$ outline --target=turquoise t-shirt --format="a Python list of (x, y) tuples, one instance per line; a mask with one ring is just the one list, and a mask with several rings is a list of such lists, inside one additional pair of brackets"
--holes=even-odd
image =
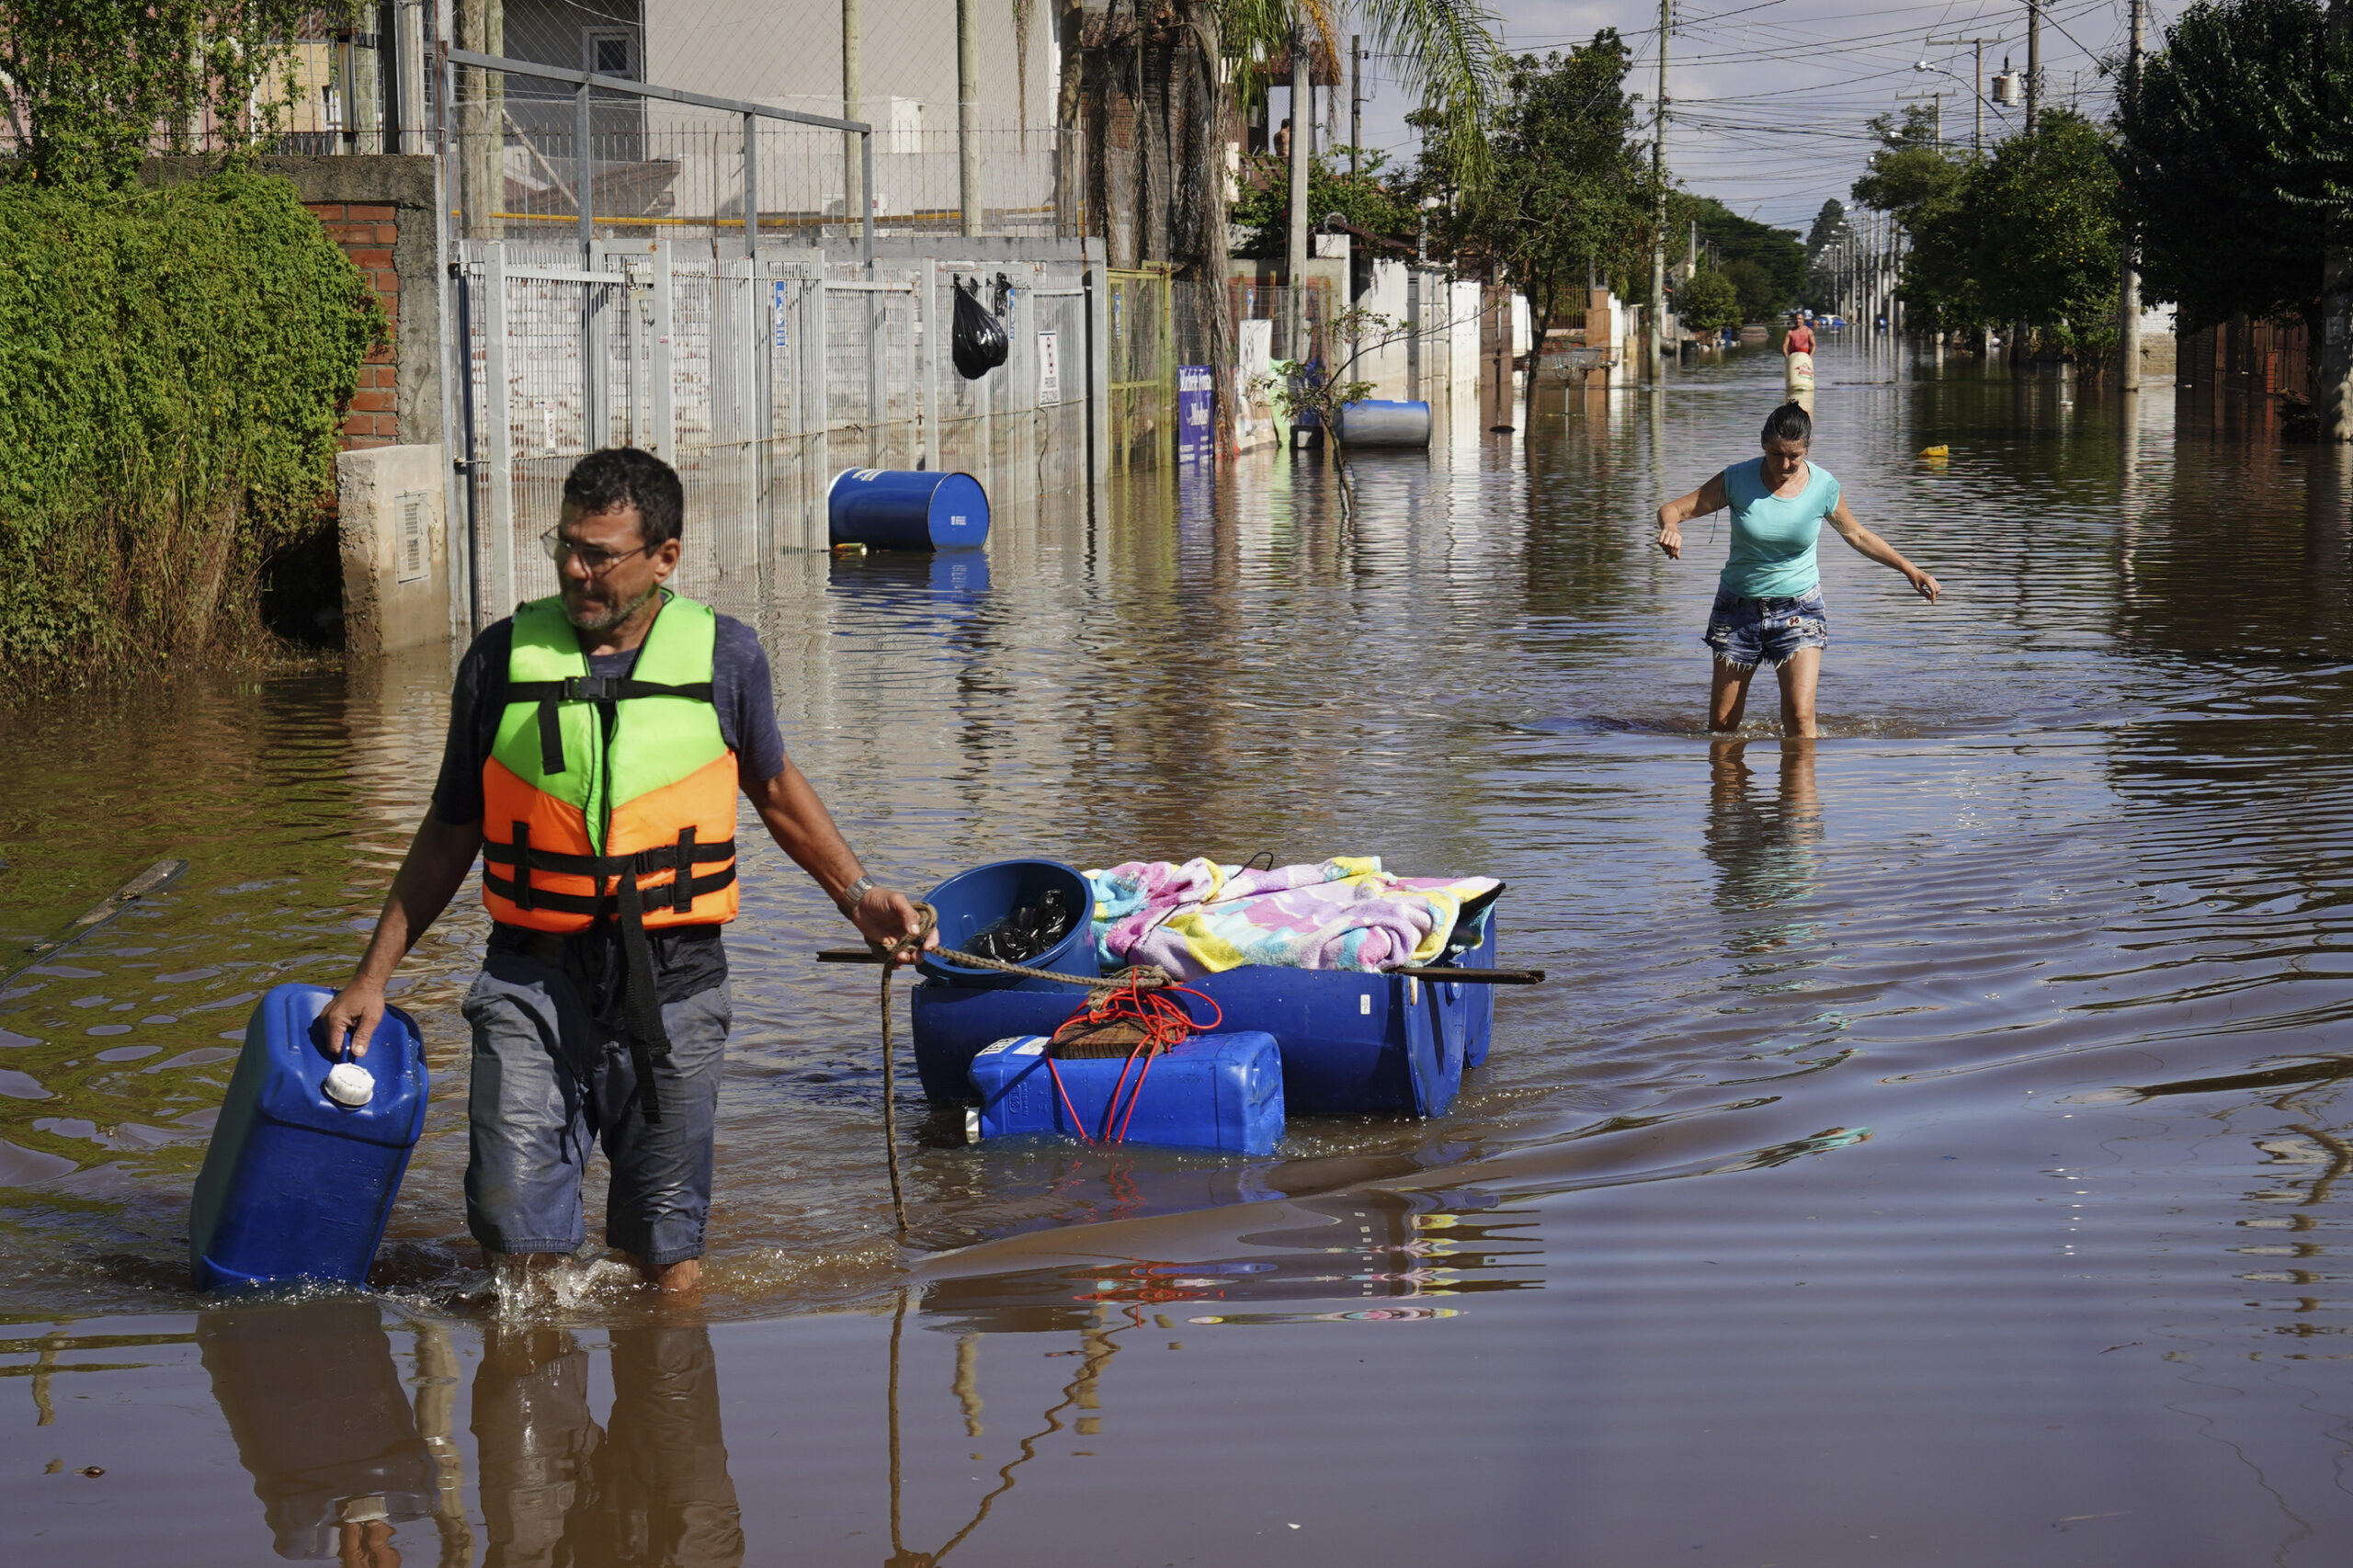
[(1762, 457), (1726, 468), (1722, 475), (1732, 514), (1731, 553), (1719, 581), (1725, 591), (1749, 598), (1797, 597), (1819, 586), (1815, 547), (1822, 522), (1839, 505), (1840, 484), (1828, 471), (1812, 464), (1806, 486), (1794, 497), (1771, 495), (1761, 475)]

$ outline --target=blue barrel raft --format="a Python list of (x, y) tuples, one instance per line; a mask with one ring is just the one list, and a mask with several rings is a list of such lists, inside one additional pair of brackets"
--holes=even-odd
[(387, 1225), (402, 1177), (424, 1126), (428, 1077), (415, 1021), (398, 1007), (388, 1007), (362, 1060), (338, 1065), (324, 1051), (317, 1019), (335, 992), (318, 985), (287, 984), (269, 991), (256, 1006), (195, 1189), (190, 1221), (189, 1262), (198, 1289), (236, 1291), (306, 1280), (362, 1285)]
[(1342, 444), (1352, 447), (1427, 448), (1431, 440), (1432, 421), (1428, 402), (1364, 400), (1343, 404), (1338, 413), (1337, 430)]
[(1211, 1150), (1247, 1155), (1270, 1155), (1284, 1136), (1283, 1067), (1275, 1039), (1261, 1030), (1198, 1035), (1142, 1062), (1126, 1056), (1049, 1059), (1045, 1036), (1018, 1037), (991, 1043), (974, 1055), (969, 1072), (971, 1089), (980, 1103), (972, 1117), (980, 1139), (1029, 1134)]
[[(1495, 1018), (1492, 986), (1388, 973), (1249, 965), (1187, 982), (1188, 986), (1218, 1003), (1225, 1031), (1265, 1031), (1279, 1043), (1287, 1114), (1296, 1116), (1398, 1114), (1429, 1117), (1446, 1114), (1460, 1089), (1464, 1067), (1481, 1064), (1487, 1055)], [(909, 998), (917, 1068), (927, 1098), (944, 1104), (970, 1100), (969, 1065), (984, 1047), (1009, 1037), (1050, 1035), (1087, 996), (1081, 988), (1032, 981), (985, 987), (972, 980), (981, 972), (937, 963)], [(1496, 966), (1497, 916), (1490, 908), (1475, 930), (1477, 940), (1430, 967), (1488, 968)]]
[(990, 519), (989, 501), (980, 483), (970, 474), (854, 468), (838, 473), (828, 490), (829, 533), (832, 545), (856, 544), (877, 550), (942, 551), (978, 549), (986, 543)]

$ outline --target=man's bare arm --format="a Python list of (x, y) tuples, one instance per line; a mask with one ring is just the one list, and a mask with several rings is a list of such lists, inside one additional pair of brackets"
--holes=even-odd
[(353, 1056), (364, 1056), (385, 1006), (384, 986), (401, 960), (441, 914), (464, 882), (483, 843), (482, 823), (449, 824), (428, 810), (397, 873), (369, 943), (351, 980), (328, 1005), (323, 1016), (329, 1051), (338, 1053), (348, 1036)]

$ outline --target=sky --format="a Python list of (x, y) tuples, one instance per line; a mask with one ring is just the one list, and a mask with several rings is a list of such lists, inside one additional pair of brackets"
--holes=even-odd
[[(1972, 50), (1927, 40), (1978, 36), (2005, 40), (1985, 47), (1985, 72), (1997, 73), (2006, 54), (2022, 72), (2026, 59), (2025, 4), (1974, 0), (1873, 6), (1840, 0), (1678, 0), (1668, 42), (1667, 163), (1683, 186), (1748, 217), (1803, 233), (1826, 199), (1846, 200), (1874, 144), (1864, 124), (1875, 115), (1903, 109), (1898, 97), (1941, 90), (1946, 140), (1965, 147), (1971, 133)], [(1490, 0), (1511, 53), (1541, 53), (1586, 42), (1599, 27), (1616, 27), (1632, 46), (1638, 62), (1631, 88), (1642, 94), (1644, 135), (1656, 86), (1658, 23), (1656, 0)], [(2053, 103), (2075, 103), (2095, 119), (2108, 117), (2114, 81), (2098, 71), (2099, 61), (2122, 53), (2129, 26), (2125, 0), (2052, 0), (2044, 12), (2041, 55), (2045, 90)], [(1364, 142), (1410, 164), (1415, 142), (1404, 117), (1415, 105), (1387, 62), (1365, 67)], [(2149, 4), (2148, 40), (2153, 50), (2184, 0)], [(1988, 145), (2016, 128), (2021, 110), (1986, 109)], [(1924, 58), (1953, 74), (1916, 72), (1913, 63)], [(1347, 102), (1343, 92), (1339, 110), (1345, 140)]]

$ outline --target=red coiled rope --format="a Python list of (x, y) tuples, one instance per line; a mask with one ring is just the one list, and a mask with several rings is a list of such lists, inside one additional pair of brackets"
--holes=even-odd
[[(1047, 1063), (1071, 1126), (1083, 1143), (1123, 1142), (1133, 1118), (1154, 1057), (1197, 1033), (1213, 1031), (1222, 1024), (1222, 1009), (1211, 996), (1178, 984), (1148, 988), (1132, 981), (1123, 986), (1096, 992), (1057, 1028), (1048, 1046)], [(1098, 1133), (1091, 1135), (1081, 1121), (1056, 1067), (1051, 1047), (1077, 1028), (1097, 1027), (1114, 1022), (1129, 1022), (1142, 1031), (1123, 1062)], [(1199, 1022), (1167, 994), (1179, 993), (1205, 1002), (1213, 1016), (1208, 1024)], [(1128, 1087), (1128, 1074), (1141, 1063), (1132, 1090)]]

